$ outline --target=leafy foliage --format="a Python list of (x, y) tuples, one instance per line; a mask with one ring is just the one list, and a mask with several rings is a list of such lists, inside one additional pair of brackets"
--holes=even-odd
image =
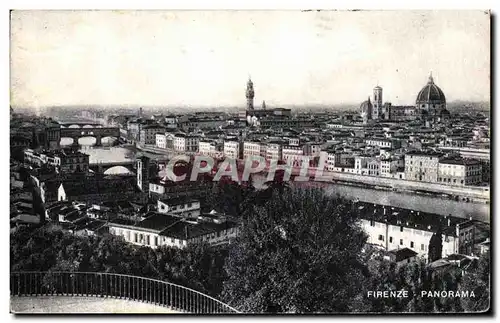
[(459, 290), (468, 291), (474, 291), (475, 297), (473, 298), (466, 298), (462, 299), (462, 303), (463, 309), (467, 312), (484, 312), (489, 310), (491, 305), (490, 286), (491, 282), (490, 253), (488, 252), (480, 257), (478, 262), (468, 273), (464, 278)]
[(37, 229), (31, 229), (27, 227), (20, 227), (11, 234), (11, 271), (65, 271), (102, 272), (127, 274), (164, 280), (183, 285), (214, 296), (218, 295), (222, 288), (222, 283), (224, 276), (223, 268), (225, 256), (222, 250), (211, 248), (206, 245), (197, 245), (181, 249), (163, 247), (155, 250), (145, 247), (137, 247), (127, 243), (120, 238), (109, 235), (97, 237), (73, 235), (60, 229), (56, 226), (47, 226)]
[(429, 248), (428, 246), (429, 254), (429, 261), (432, 262), (442, 258), (442, 250), (443, 246), (442, 242), (442, 228), (440, 225), (437, 230), (432, 236), (429, 242)]
[(261, 205), (255, 204), (246, 209), (242, 231), (230, 252), (226, 268), (229, 276), (224, 285), (223, 297), (228, 302), (246, 312), (294, 312), (301, 313), (350, 311), (350, 299), (359, 293), (364, 267), (360, 260), (359, 254), (366, 240), (366, 235), (358, 225), (357, 220), (352, 214), (350, 203), (344, 200), (326, 197), (320, 190), (288, 190), (279, 188), (272, 191), (272, 197)]

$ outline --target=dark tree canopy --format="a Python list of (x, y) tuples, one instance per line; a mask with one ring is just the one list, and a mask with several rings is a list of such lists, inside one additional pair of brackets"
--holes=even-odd
[(193, 245), (183, 249), (163, 247), (155, 250), (147, 247), (139, 247), (126, 243), (123, 239), (110, 235), (94, 237), (80, 236), (63, 231), (56, 226), (47, 226), (36, 229), (21, 226), (15, 232), (11, 233), (11, 271), (75, 271), (119, 273), (164, 280), (185, 286), (216, 297), (222, 289), (222, 282), (225, 278), (223, 268), (226, 254), (223, 250), (212, 248), (204, 244)]
[(442, 241), (442, 228), (443, 227), (439, 226), (436, 232), (432, 235), (430, 240), (428, 249), (429, 251), (428, 258), (429, 256), (429, 261), (432, 262), (442, 258), (442, 250), (443, 246)]
[(366, 235), (359, 226), (350, 203), (345, 200), (325, 196), (321, 190), (289, 190), (274, 190), (271, 197), (262, 205), (251, 205), (246, 209), (244, 222), (241, 233), (230, 252), (226, 267), (229, 279), (224, 284), (223, 298), (229, 303), (246, 312), (293, 312), (302, 313), (325, 312), (346, 312), (350, 310), (351, 301), (359, 292), (364, 267), (359, 256), (366, 239)]
[(490, 310), (491, 306), (490, 286), (491, 282), (491, 278), (490, 253), (488, 252), (479, 258), (479, 261), (474, 265), (464, 277), (460, 289), (464, 291), (474, 291), (475, 297), (473, 298), (466, 298), (462, 299), (462, 306), (465, 312), (484, 312)]

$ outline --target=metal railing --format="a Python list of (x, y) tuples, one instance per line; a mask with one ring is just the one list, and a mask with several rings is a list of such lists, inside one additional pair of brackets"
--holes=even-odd
[(10, 277), (10, 296), (66, 296), (109, 297), (144, 302), (173, 309), (177, 311), (189, 313), (205, 314), (239, 313), (237, 310), (221, 302), (214, 298), (189, 288), (159, 280), (135, 276), (110, 273), (86, 272), (11, 272)]

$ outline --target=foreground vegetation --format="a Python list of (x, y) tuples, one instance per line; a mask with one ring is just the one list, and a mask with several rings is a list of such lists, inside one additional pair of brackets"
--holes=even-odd
[[(366, 246), (366, 235), (360, 227), (351, 203), (339, 197), (327, 197), (319, 190), (294, 190), (281, 183), (274, 183), (266, 190), (257, 192), (250, 188), (230, 184), (217, 192), (221, 197), (209, 197), (207, 201), (240, 217), (241, 223), (241, 234), (234, 243), (224, 248), (214, 248), (201, 244), (181, 249), (162, 247), (155, 250), (131, 245), (120, 238), (112, 236), (75, 236), (51, 224), (40, 228), (19, 227), (11, 233), (11, 271), (84, 271), (128, 274), (163, 280), (189, 287), (223, 300), (244, 312), (262, 313), (289, 312), (295, 313), (332, 312), (441, 312), (484, 311), (489, 308), (490, 264), (488, 254), (464, 274), (461, 269), (449, 270), (443, 273), (432, 272), (423, 262), (416, 262), (399, 268), (380, 257), (375, 250)], [(475, 298), (421, 298), (422, 290), (474, 290)], [(407, 290), (410, 297), (377, 299), (368, 297), (368, 291)]]

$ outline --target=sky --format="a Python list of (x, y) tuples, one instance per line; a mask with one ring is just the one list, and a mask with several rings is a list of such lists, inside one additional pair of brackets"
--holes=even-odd
[(207, 106), (244, 106), (246, 82), (250, 76), (254, 83), (256, 107), (265, 99), (267, 106), (356, 104), (368, 99), (374, 86), (379, 85), (384, 89), (384, 101), (406, 105), (414, 104), (418, 92), (426, 84), (431, 70), (435, 83), (444, 91), (448, 102), (455, 100), (489, 101), (490, 94), (490, 16), (482, 11), (289, 11), (12, 11), (11, 16), (11, 105), (25, 107), (80, 105)]

